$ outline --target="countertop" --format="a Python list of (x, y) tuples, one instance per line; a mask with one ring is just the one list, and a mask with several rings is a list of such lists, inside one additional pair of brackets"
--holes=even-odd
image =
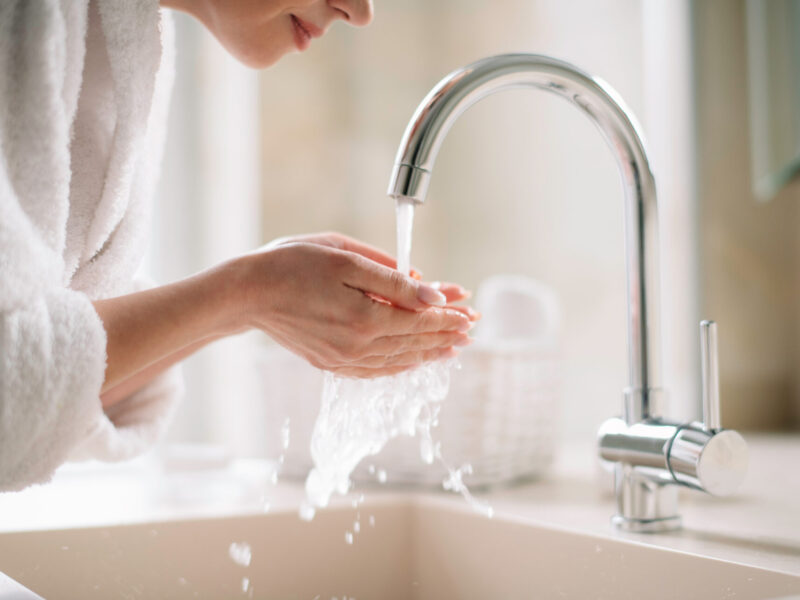
[[(548, 476), (539, 481), (500, 488), (475, 495), (491, 504), (498, 519), (535, 524), (680, 551), (800, 576), (800, 435), (749, 435), (750, 469), (739, 495), (722, 500), (689, 490), (682, 491), (681, 508), (685, 528), (674, 533), (636, 534), (616, 531), (609, 522), (615, 506), (608, 476), (598, 469), (593, 448), (589, 443), (563, 446)], [(170, 521), (189, 518), (231, 516), (297, 511), (304, 497), (301, 483), (272, 480), (277, 463), (263, 460), (227, 460), (219, 458), (168, 466), (156, 454), (120, 465), (102, 465), (94, 463), (67, 466), (59, 470), (51, 484), (0, 495), (0, 533)], [(380, 485), (357, 485), (349, 497), (334, 499), (335, 506), (348, 506), (363, 493), (362, 512), (375, 502), (433, 503), (459, 510), (468, 509), (463, 498), (446, 492), (402, 490)]]

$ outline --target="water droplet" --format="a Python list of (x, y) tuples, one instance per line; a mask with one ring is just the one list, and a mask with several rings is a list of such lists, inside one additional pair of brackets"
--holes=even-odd
[(372, 527), (376, 526), (375, 525), (375, 519), (374, 515), (370, 515), (368, 519), (369, 525)]
[(345, 542), (350, 545), (352, 545), (354, 537), (352, 532), (346, 530), (345, 535)]
[(282, 449), (285, 450), (289, 447), (290, 441), (290, 419), (288, 416), (284, 421), (281, 430), (281, 441)]
[(313, 506), (308, 503), (304, 503), (300, 505), (299, 514), (299, 518), (305, 521), (310, 521), (314, 518), (316, 510)]
[(377, 478), (380, 483), (383, 484), (387, 482), (387, 474), (385, 470), (384, 469), (380, 469), (377, 474)]
[(355, 520), (353, 527), (353, 529), (355, 533), (359, 533), (360, 531), (360, 522), (356, 521)]
[(420, 442), (420, 447), (421, 457), (424, 463), (428, 464), (432, 464), (434, 460), (434, 448), (432, 440), (429, 438), (423, 438)]
[(250, 545), (246, 542), (232, 542), (229, 547), (229, 556), (235, 563), (241, 566), (246, 567), (250, 565), (252, 556)]
[(242, 580), (242, 590), (243, 592), (247, 592), (250, 587), (250, 581), (248, 577), (243, 577)]
[(188, 581), (183, 577), (179, 577), (177, 581), (178, 581), (178, 584), (182, 586), (186, 586), (188, 583)]
[(61, 546), (61, 550), (64, 551), (65, 551), (69, 550), (69, 546), (68, 546), (64, 545), (66, 546)]

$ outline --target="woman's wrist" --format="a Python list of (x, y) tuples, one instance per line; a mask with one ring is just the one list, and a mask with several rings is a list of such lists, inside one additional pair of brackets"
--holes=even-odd
[[(199, 274), (198, 291), (208, 302), (208, 306), (214, 314), (213, 335), (220, 337), (237, 334), (254, 327), (255, 298), (258, 281), (266, 278), (268, 269), (262, 252), (257, 255), (249, 254), (236, 257), (219, 264)], [(263, 313), (263, 307), (259, 312)]]

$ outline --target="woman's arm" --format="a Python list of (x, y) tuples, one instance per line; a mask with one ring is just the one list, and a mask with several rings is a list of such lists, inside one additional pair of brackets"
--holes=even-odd
[(213, 340), (235, 332), (234, 319), (230, 309), (234, 304), (233, 299), (226, 298), (225, 274), (223, 269), (202, 273), (181, 281), (148, 290), (114, 298), (92, 302), (106, 329), (107, 343), (106, 347), (107, 363), (102, 391), (104, 407), (112, 404), (132, 392), (170, 366)]
[(431, 306), (458, 299), (464, 295), (458, 286), (446, 287), (444, 296), (429, 286), (404, 276), (387, 264), (394, 261), (378, 250), (334, 233), (286, 239), (261, 250), (232, 260), (181, 281), (153, 289), (92, 303), (105, 326), (107, 338), (107, 364), (102, 392), (104, 406), (110, 406), (137, 389), (172, 364), (214, 340), (257, 327), (316, 366), (349, 376), (370, 377), (395, 373), (426, 361), (453, 355), (454, 347), (470, 343), (467, 333), (477, 315), (465, 308)]
[(138, 372), (131, 375), (107, 389), (101, 393), (101, 402), (103, 407), (111, 406), (139, 390), (176, 363), (186, 358), (210, 343), (222, 337), (221, 335), (200, 340), (153, 363)]

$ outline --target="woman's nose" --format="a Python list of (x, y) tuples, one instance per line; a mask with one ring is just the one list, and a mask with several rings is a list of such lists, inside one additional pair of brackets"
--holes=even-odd
[(328, 0), (328, 5), (344, 14), (343, 19), (353, 26), (366, 26), (373, 20), (373, 5), (372, 0)]

